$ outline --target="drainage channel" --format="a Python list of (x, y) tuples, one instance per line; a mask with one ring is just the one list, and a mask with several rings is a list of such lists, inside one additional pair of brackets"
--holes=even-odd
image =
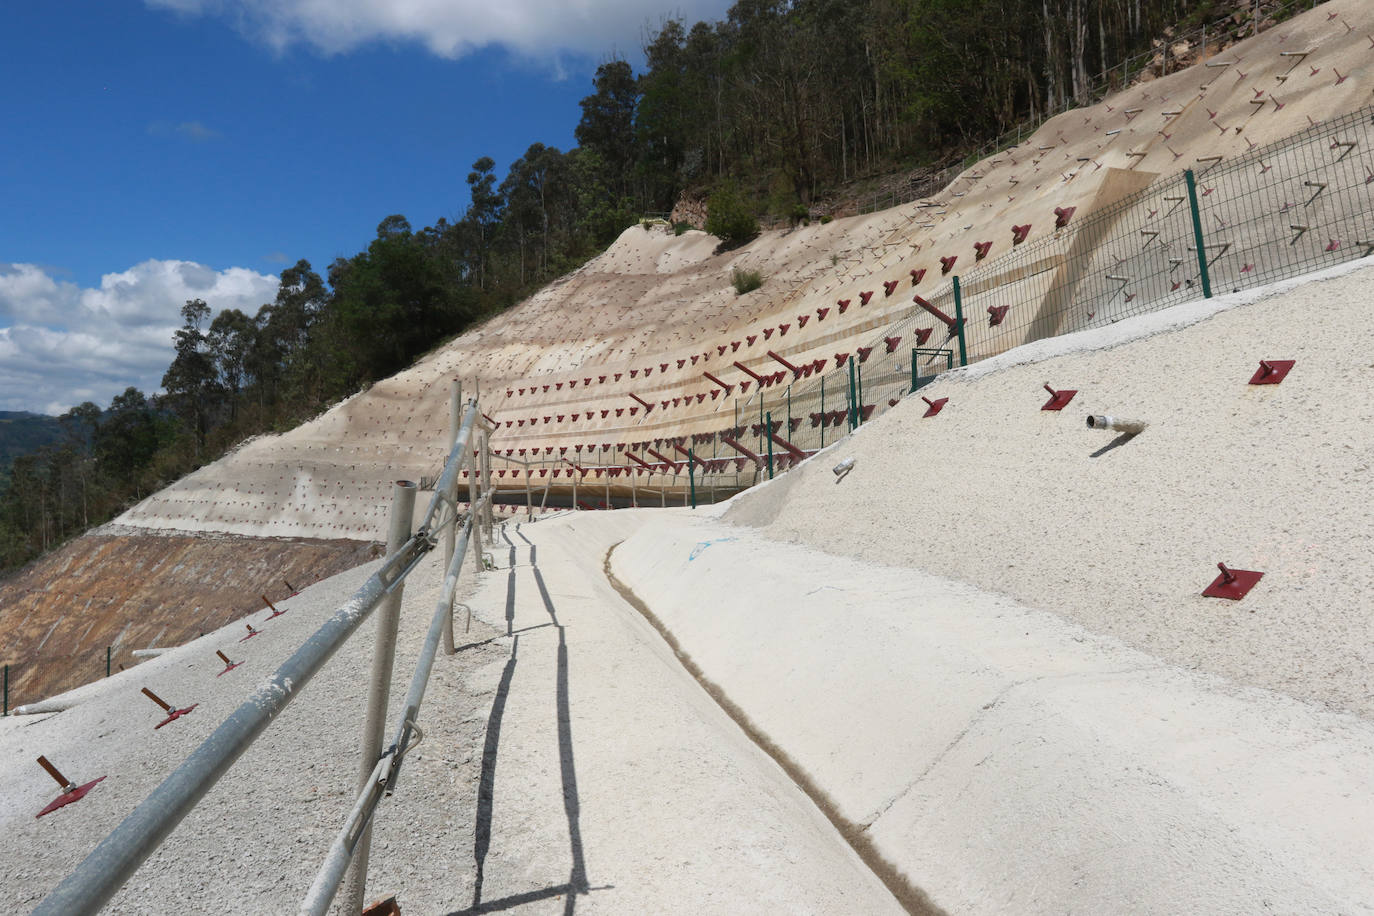
[(904, 873), (882, 855), (862, 827), (841, 815), (832, 799), (798, 763), (751, 721), (747, 713), (703, 672), (671, 632), (633, 590), (614, 575), (611, 568), (611, 557), (623, 541), (609, 547), (603, 563), (603, 573), (616, 592), (648, 622), (668, 645), (684, 668), (757, 747), (771, 758), (829, 821), (846, 842), (907, 912), (919, 916), (943, 916), (945, 911), (932, 902), (925, 892), (911, 882)]

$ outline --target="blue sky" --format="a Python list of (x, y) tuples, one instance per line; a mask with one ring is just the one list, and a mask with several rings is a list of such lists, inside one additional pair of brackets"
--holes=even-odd
[(401, 212), (417, 227), (461, 215), (467, 204), (465, 177), (473, 160), (489, 154), (499, 174), (534, 141), (568, 149), (596, 64), (617, 53), (639, 67), (641, 34), (670, 14), (691, 21), (722, 18), (729, 4), (720, 0), (580, 0), (576, 2), (460, 0), (110, 0), (7, 5), (0, 22), (0, 107), (6, 127), (0, 149), (0, 409), (57, 413), (87, 399), (103, 405), (130, 384), (154, 392), (171, 355), (171, 339), (185, 298), (204, 298), (214, 310), (240, 308), (251, 313), (275, 295), (276, 271), (304, 257), (322, 274), (331, 260), (364, 249), (384, 216)]

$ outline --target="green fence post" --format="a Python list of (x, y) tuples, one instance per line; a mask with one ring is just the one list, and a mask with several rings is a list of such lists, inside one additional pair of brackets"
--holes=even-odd
[(955, 314), (960, 356), (960, 366), (967, 366), (967, 358), (965, 332), (965, 324), (963, 315), (961, 285), (959, 278), (956, 274), (953, 278), (953, 293), (955, 304)]
[(1184, 172), (1186, 182), (1194, 231), (1196, 249), (1204, 298), (1212, 298), (1212, 293), (1208, 270), (1200, 212), (1196, 190), (1195, 174), (1189, 169)]
[(855, 366), (857, 375), (856, 390), (856, 427), (863, 422), (863, 397), (862, 374), (862, 365), (860, 364)]
[(773, 447), (771, 429), (771, 412), (767, 412), (765, 424), (763, 428), (763, 432), (766, 438), (767, 448), (767, 464), (769, 479), (773, 478), (774, 472)]
[(696, 501), (694, 455), (694, 449), (688, 448), (689, 485), (691, 506), (694, 510), (697, 504)]
[(820, 383), (820, 411), (821, 415), (820, 430), (820, 448), (824, 449), (824, 441), (826, 425), (825, 416), (825, 376), (822, 375)]
[(106, 672), (107, 679), (111, 673), (111, 647), (107, 645)]
[(848, 413), (848, 422), (851, 433), (857, 426), (855, 416), (856, 411), (855, 404), (856, 380), (855, 377), (855, 357), (851, 355), (848, 360), (849, 370)]
[(909, 393), (914, 392), (917, 388), (917, 352), (914, 347), (911, 352), (911, 383)]

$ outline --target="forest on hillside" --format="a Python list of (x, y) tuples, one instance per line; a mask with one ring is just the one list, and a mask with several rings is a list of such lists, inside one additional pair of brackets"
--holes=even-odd
[(645, 38), (643, 72), (616, 58), (598, 66), (569, 151), (534, 142), (499, 180), (493, 159), (480, 157), (467, 174), (469, 200), (459, 216), (416, 230), (403, 215), (386, 216), (364, 250), (328, 265), (323, 276), (304, 259), (281, 273), (279, 292), (252, 315), (198, 300), (185, 303), (172, 361), (155, 396), (130, 388), (105, 407), (87, 402), (62, 415), (60, 440), (15, 459), (0, 496), (0, 572), (14, 569), (255, 434), (288, 429), (340, 399), (410, 365), (417, 357), (588, 260), (644, 214), (668, 212), (684, 193), (710, 199), (717, 234), (737, 239), (755, 231), (757, 217), (796, 218), (808, 214), (820, 194), (857, 178), (949, 162), (1017, 124), (1104, 90), (1096, 75), (1188, 26), (1211, 21), (1214, 36), (1249, 34), (1251, 2), (1224, 0), (738, 0), (721, 22), (667, 21)]

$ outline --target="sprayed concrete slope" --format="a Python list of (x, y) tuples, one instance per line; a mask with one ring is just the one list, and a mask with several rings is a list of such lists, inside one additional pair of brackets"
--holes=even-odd
[[(811, 778), (853, 829), (949, 912), (1354, 913), (1374, 910), (1374, 693), (1370, 681), (1374, 604), (1368, 556), (1374, 525), (1366, 509), (1374, 457), (1374, 333), (1360, 320), (1374, 284), (1374, 266), (1173, 310), (1043, 344), (943, 378), (927, 396), (951, 399), (935, 419), (914, 398), (782, 477), (696, 519), (660, 518), (616, 549), (611, 569), (638, 594), (706, 677)], [(1200, 597), (1219, 560), (1266, 575), (1241, 603)], [(1087, 413), (1140, 417), (1150, 426), (1129, 442), (1085, 427)], [(1298, 360), (1283, 386), (1253, 388), (1245, 383), (1262, 357)], [(1041, 412), (1044, 379), (1080, 392), (1064, 413)], [(1295, 340), (1292, 314), (1323, 316)], [(850, 457), (854, 469), (841, 480), (830, 469)]]
[[(728, 519), (856, 559), (911, 566), (1008, 594), (1174, 663), (1366, 716), (1374, 715), (1374, 571), (1367, 560), (1374, 527), (1366, 506), (1374, 460), (1374, 331), (1365, 319), (1374, 272), (1365, 260), (1331, 278), (1281, 284), (1264, 292), (1188, 305), (1053, 341), (948, 375), (920, 393), (950, 400), (938, 417), (922, 419), (927, 405), (915, 397), (792, 473), (739, 498)], [(1198, 594), (1217, 575), (1216, 563), (1266, 572), (1262, 583), (1241, 603), (1213, 601)], [(1087, 414), (1113, 414), (1147, 421), (1147, 429), (1130, 441), (1085, 428)], [(1281, 386), (1247, 385), (1262, 359), (1295, 359), (1297, 365)], [(1079, 392), (1064, 412), (1041, 412), (1045, 383)], [(848, 456), (857, 459), (853, 472), (838, 484), (829, 467)], [(1294, 315), (1310, 316), (1300, 336), (1293, 331)]]
[[(446, 345), (412, 368), (367, 390), (289, 434), (259, 439), (140, 503), (120, 519), (125, 525), (253, 535), (375, 539), (384, 531), (389, 480), (436, 474), (440, 462), (450, 378), (464, 378), (469, 394), (480, 387), (485, 411), (499, 423), (494, 446), (517, 457), (567, 458), (584, 464), (619, 463), (617, 444), (732, 426), (732, 405), (702, 374), (709, 371), (731, 383), (747, 379), (731, 362), (777, 369), (765, 351), (777, 347), (794, 363), (828, 358), (910, 309), (910, 270), (925, 269), (934, 284), (941, 256), (956, 255), (960, 269), (974, 261), (974, 242), (992, 240), (988, 266), (1011, 249), (1010, 227), (1030, 223), (1032, 241), (1052, 233), (1055, 207), (1078, 207), (1077, 220), (1150, 182), (1214, 156), (1229, 157), (1369, 103), (1374, 61), (1374, 6), (1331, 2), (1227, 50), (1219, 67), (1196, 66), (1128, 89), (1099, 104), (1055, 117), (1021, 145), (972, 167), (932, 200), (783, 233), (771, 232), (739, 250), (717, 254), (711, 236), (629, 228), (606, 253), (496, 319)], [(736, 298), (729, 279), (734, 268), (758, 269), (768, 279), (759, 290)], [(872, 301), (841, 314), (835, 302), (877, 289)], [(899, 280), (904, 295), (884, 296), (881, 282)], [(972, 354), (985, 356), (992, 344), (973, 334)], [(502, 467), (498, 485), (515, 484), (515, 470)], [(632, 394), (651, 404), (673, 404), (648, 414)], [(655, 474), (644, 485), (684, 484)], [(550, 475), (534, 485), (567, 481)], [(1282, 54), (1309, 50), (1302, 59)]]

